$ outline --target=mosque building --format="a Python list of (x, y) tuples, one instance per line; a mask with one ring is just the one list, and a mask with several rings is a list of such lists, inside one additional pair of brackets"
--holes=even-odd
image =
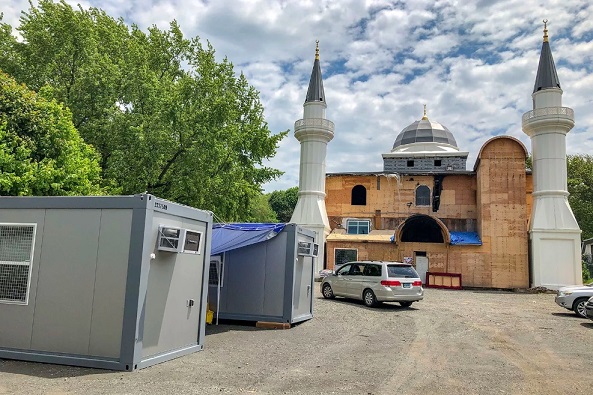
[(533, 110), (523, 114), (523, 130), (531, 138), (533, 171), (526, 170), (527, 149), (519, 139), (504, 135), (493, 137), (482, 146), (472, 167), (467, 169), (468, 152), (459, 148), (453, 132), (442, 124), (430, 118), (425, 105), (423, 118), (406, 127), (396, 136), (392, 149), (383, 154), (383, 172), (365, 172), (325, 173), (326, 145), (333, 137), (335, 125), (325, 118), (326, 103), (321, 74), (318, 48), (304, 108), (304, 118), (295, 123), (295, 136), (301, 143), (299, 199), (292, 221), (316, 230), (320, 247), (318, 269), (329, 268), (354, 260), (378, 260), (410, 262), (428, 285), (445, 287), (524, 288), (540, 286), (555, 289), (561, 286), (581, 283), (580, 230), (568, 203), (565, 137), (574, 125), (574, 110), (561, 106), (562, 93), (547, 35), (547, 27), (544, 27), (544, 37), (533, 95)]

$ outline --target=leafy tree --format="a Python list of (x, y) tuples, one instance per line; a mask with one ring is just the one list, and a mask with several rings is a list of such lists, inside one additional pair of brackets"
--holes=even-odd
[(593, 156), (589, 155), (567, 155), (567, 172), (569, 199), (570, 205), (582, 231), (582, 239), (587, 239), (593, 237)]
[(290, 221), (298, 200), (298, 187), (293, 187), (286, 190), (273, 191), (269, 195), (269, 203), (272, 209), (275, 212), (279, 222), (283, 222), (286, 223)]
[(248, 212), (248, 217), (244, 219), (246, 222), (267, 223), (277, 223), (278, 221), (275, 213), (270, 206), (268, 199), (268, 195), (259, 194), (259, 195), (252, 199)]
[(116, 20), (98, 8), (74, 9), (63, 1), (40, 0), (37, 7), (33, 6), (21, 17), (18, 31), (23, 39), (17, 42), (7, 24), (0, 25), (0, 51), (8, 55), (0, 59), (0, 67), (35, 89), (48, 85), (53, 97), (64, 103), (72, 110), (74, 122), (82, 137), (100, 152), (104, 182), (123, 194), (148, 192), (189, 205), (213, 211), (225, 221), (244, 220), (249, 216), (250, 201), (261, 195), (261, 185), (279, 176), (281, 171), (263, 166), (263, 161), (275, 155), (278, 143), (288, 132), (272, 135), (264, 118), (258, 92), (250, 86), (243, 75), (236, 76), (232, 63), (225, 59), (217, 63), (212, 45), (203, 46), (198, 38), (186, 39), (175, 21), (166, 31), (153, 26), (145, 33), (136, 26), (128, 27), (121, 19)]
[(97, 154), (92, 147), (84, 143), (73, 125), (70, 112), (54, 100), (49, 100), (17, 83), (5, 73), (0, 72), (0, 195), (8, 196), (29, 195), (85, 195), (101, 193), (100, 186), (100, 171)]

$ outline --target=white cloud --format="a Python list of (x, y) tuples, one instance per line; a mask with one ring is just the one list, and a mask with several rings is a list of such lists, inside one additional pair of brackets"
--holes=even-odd
[[(194, 0), (106, 1), (87, 0), (84, 4), (98, 5), (111, 15), (144, 28), (155, 24), (164, 29), (175, 18), (187, 36), (197, 36), (212, 43), (220, 58), (227, 56), (259, 92), (270, 128), (275, 133), (288, 129), (292, 132), (281, 142), (277, 156), (267, 164), (286, 172), (281, 179), (266, 186), (267, 190), (285, 189), (298, 184), (300, 146), (292, 133), (294, 121), (300, 118), (312, 66), (316, 38), (320, 40), (321, 63), (328, 106), (326, 116), (336, 124), (335, 137), (328, 145), (327, 168), (329, 172), (354, 171), (379, 171), (383, 168), (381, 154), (389, 151), (398, 133), (409, 124), (421, 117), (423, 104), (427, 104), (429, 118), (445, 125), (453, 132), (461, 149), (471, 152), (467, 167), (472, 167), (480, 146), (494, 134), (506, 133), (517, 137), (530, 149), (529, 139), (521, 130), (521, 114), (531, 109), (531, 97), (542, 39), (542, 20), (547, 18), (551, 44), (564, 94), (564, 104), (575, 109), (576, 127), (567, 137), (568, 153), (590, 153), (593, 147), (593, 4), (580, 0), (481, 0), (473, 2), (450, 0), (389, 1), (385, 0), (234, 0), (198, 1)], [(20, 11), (29, 8), (26, 0), (0, 0), (5, 22), (17, 25)], [(68, 0), (73, 6), (80, 1)]]

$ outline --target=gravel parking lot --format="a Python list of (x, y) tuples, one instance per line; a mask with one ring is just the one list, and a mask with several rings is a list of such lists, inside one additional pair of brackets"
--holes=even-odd
[(593, 321), (579, 318), (553, 303), (554, 295), (465, 290), (459, 291), (427, 289), (424, 300), (407, 309), (395, 304), (384, 304), (374, 309), (365, 308), (360, 302), (341, 299), (323, 300), (317, 288), (315, 303), (315, 318), (287, 330), (268, 330), (242, 325), (208, 326), (204, 351), (132, 373), (126, 373), (14, 361), (0, 361), (0, 394), (245, 394), (392, 394), (593, 394)]

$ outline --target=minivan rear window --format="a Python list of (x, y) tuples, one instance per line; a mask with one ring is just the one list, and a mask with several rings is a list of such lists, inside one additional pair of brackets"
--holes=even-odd
[(391, 277), (413, 278), (417, 278), (419, 277), (417, 273), (414, 268), (410, 266), (400, 265), (387, 265), (388, 272), (388, 276)]

